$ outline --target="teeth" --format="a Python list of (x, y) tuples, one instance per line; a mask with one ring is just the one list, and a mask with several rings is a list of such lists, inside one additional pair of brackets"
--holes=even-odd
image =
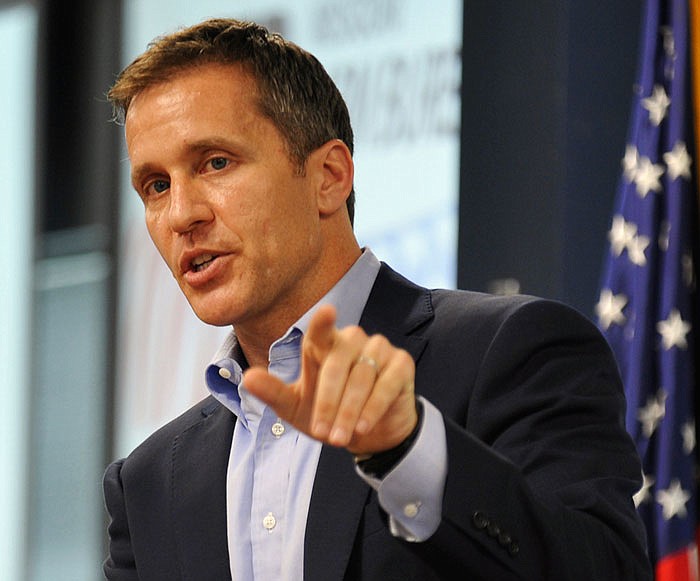
[(200, 256), (199, 256), (192, 261), (191, 264), (194, 271), (199, 271), (206, 267), (206, 265), (212, 261), (216, 256), (209, 254), (205, 254)]
[(199, 266), (204, 263), (212, 260), (213, 256), (210, 254), (205, 254), (196, 258), (192, 261), (192, 265), (195, 266)]

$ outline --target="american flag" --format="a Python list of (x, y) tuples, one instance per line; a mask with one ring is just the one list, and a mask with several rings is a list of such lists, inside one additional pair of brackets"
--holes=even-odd
[(628, 137), (609, 235), (609, 247), (602, 279), (600, 297), (595, 309), (599, 326), (615, 351), (625, 386), (628, 403), (626, 422), (643, 462), (644, 484), (634, 500), (647, 528), (649, 551), (658, 581), (698, 580), (698, 556), (696, 537), (698, 522), (698, 487), (696, 481), (695, 393), (697, 388), (695, 343), (697, 295), (693, 252), (698, 243), (697, 182), (695, 178), (691, 53), (689, 0), (650, 0), (645, 4), (638, 69)]

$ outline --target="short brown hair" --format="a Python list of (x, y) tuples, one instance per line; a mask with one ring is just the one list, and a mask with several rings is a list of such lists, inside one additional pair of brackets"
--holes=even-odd
[[(122, 71), (107, 95), (114, 108), (115, 119), (123, 121), (133, 99), (144, 89), (166, 81), (179, 72), (204, 64), (240, 64), (255, 80), (258, 90), (257, 98), (261, 113), (271, 120), (285, 140), (290, 157), (302, 171), (310, 153), (331, 139), (341, 139), (353, 153), (353, 133), (346, 104), (337, 87), (319, 61), (311, 54), (277, 34), (256, 23), (227, 19), (209, 19), (198, 24), (155, 39), (144, 52)], [(351, 222), (354, 217), (354, 188), (346, 203)]]

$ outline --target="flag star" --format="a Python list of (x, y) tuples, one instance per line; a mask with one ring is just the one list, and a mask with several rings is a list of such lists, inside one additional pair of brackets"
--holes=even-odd
[(683, 424), (681, 428), (681, 433), (683, 440), (683, 449), (686, 454), (691, 454), (695, 448), (696, 444), (696, 440), (695, 423), (693, 420), (689, 420), (689, 421)]
[(662, 506), (663, 518), (669, 520), (676, 515), (682, 518), (687, 516), (686, 504), (691, 497), (689, 493), (682, 488), (678, 479), (674, 479), (670, 484), (669, 488), (658, 491), (656, 495), (657, 502)]
[(655, 479), (652, 475), (643, 474), (643, 482), (642, 486), (638, 492), (633, 495), (633, 499), (635, 507), (639, 507), (643, 503), (648, 502), (651, 498), (650, 490), (655, 483)]
[(660, 389), (656, 396), (650, 396), (647, 400), (647, 404), (638, 410), (637, 417), (641, 424), (644, 435), (648, 438), (652, 436), (658, 425), (665, 415), (665, 402), (667, 395), (663, 389)]
[(618, 214), (613, 217), (612, 224), (608, 234), (608, 238), (611, 245), (611, 250), (615, 256), (619, 256), (622, 252), (632, 241), (637, 231), (637, 227), (634, 223), (626, 221), (623, 216)]
[(637, 266), (644, 266), (646, 263), (646, 257), (644, 253), (650, 242), (650, 239), (646, 236), (640, 235), (636, 235), (627, 246), (628, 254), (630, 261)]
[(610, 289), (605, 289), (601, 291), (599, 300), (595, 307), (595, 312), (598, 317), (600, 326), (603, 330), (607, 330), (612, 323), (620, 325), (625, 322), (626, 318), (621, 311), (627, 303), (627, 297), (623, 294), (614, 295)]
[(639, 160), (639, 156), (638, 151), (635, 145), (627, 144), (624, 157), (622, 161), (623, 171), (624, 175), (628, 182), (632, 182), (634, 180)]
[(663, 166), (659, 164), (653, 164), (649, 158), (645, 156), (640, 159), (634, 178), (634, 181), (636, 185), (636, 189), (640, 197), (645, 198), (650, 191), (659, 192), (661, 188), (660, 178), (664, 172)]
[(649, 97), (642, 99), (642, 105), (649, 113), (649, 121), (655, 126), (659, 126), (662, 121), (665, 117), (669, 106), (671, 102), (663, 86), (656, 84), (654, 87), (652, 95)]
[(664, 350), (668, 350), (675, 346), (682, 349), (687, 348), (687, 344), (686, 335), (691, 331), (691, 324), (681, 318), (680, 312), (674, 308), (666, 319), (657, 323), (656, 327), (658, 332), (661, 334)]
[(668, 169), (668, 174), (671, 180), (676, 180), (679, 176), (689, 180), (691, 179), (691, 174), (690, 167), (692, 163), (692, 159), (688, 153), (685, 143), (678, 141), (670, 152), (664, 153), (663, 157)]

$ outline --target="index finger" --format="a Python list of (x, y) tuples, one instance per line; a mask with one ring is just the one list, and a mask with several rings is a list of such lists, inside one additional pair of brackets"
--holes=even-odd
[(336, 308), (332, 305), (322, 305), (311, 318), (308, 329), (304, 336), (303, 343), (303, 357), (302, 368), (312, 362), (307, 359), (312, 358), (314, 363), (317, 365), (323, 360), (331, 349), (335, 341), (337, 330), (335, 326), (336, 320)]

